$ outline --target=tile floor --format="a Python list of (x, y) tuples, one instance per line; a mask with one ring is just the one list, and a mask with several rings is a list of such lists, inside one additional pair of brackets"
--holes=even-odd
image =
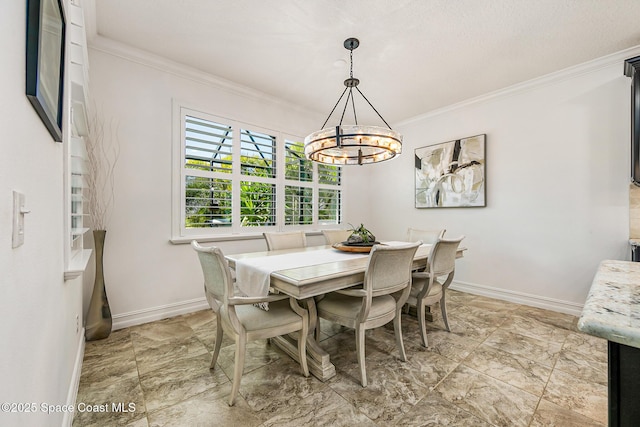
[[(367, 332), (366, 355), (369, 387), (360, 387), (353, 331), (323, 322), (321, 344), (331, 355), (338, 375), (324, 383), (313, 377), (303, 378), (296, 363), (276, 347), (262, 341), (249, 344), (239, 396), (233, 408), (227, 404), (233, 367), (233, 342), (225, 337), (216, 371), (208, 370), (215, 337), (215, 316), (208, 310), (115, 331), (108, 339), (87, 343), (77, 400), (96, 411), (76, 412), (73, 426), (105, 426), (114, 425), (143, 426), (431, 426), (605, 426), (607, 422), (607, 342), (581, 333), (576, 328), (577, 317), (453, 291), (448, 292), (448, 308), (452, 333), (446, 332), (439, 315), (429, 327), (429, 348), (421, 348), (417, 320), (412, 315), (403, 315), (403, 331), (408, 362), (398, 360), (392, 325)], [(121, 404), (128, 412), (114, 410), (112, 403)]]

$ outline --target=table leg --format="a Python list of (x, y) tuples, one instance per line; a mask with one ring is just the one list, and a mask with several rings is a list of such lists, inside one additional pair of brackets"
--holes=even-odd
[[(434, 316), (432, 312), (431, 311), (431, 307), (426, 305), (425, 310), (425, 319), (429, 322), (434, 322)], [(415, 307), (411, 306), (408, 310), (408, 314), (412, 316), (417, 316), (417, 311)]]
[[(314, 331), (317, 321), (317, 313), (314, 299), (310, 298), (302, 301), (302, 305), (309, 311), (309, 316), (310, 330), (307, 339), (307, 360), (310, 372), (323, 382), (335, 376), (335, 366), (331, 363), (329, 354), (320, 347), (314, 336)], [(272, 338), (272, 342), (299, 363), (296, 337), (291, 335), (286, 335)]]

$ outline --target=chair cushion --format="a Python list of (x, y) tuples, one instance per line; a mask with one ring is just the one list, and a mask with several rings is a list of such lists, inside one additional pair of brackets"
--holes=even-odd
[[(362, 297), (355, 297), (334, 293), (330, 293), (317, 303), (317, 308), (319, 316), (324, 317), (323, 314), (327, 314), (333, 317), (348, 319), (352, 320), (357, 317), (362, 306)], [(389, 295), (383, 295), (381, 296), (372, 298), (372, 303), (368, 318), (376, 318), (395, 311), (396, 307), (395, 299)]]
[(288, 299), (269, 303), (269, 310), (267, 311), (252, 305), (236, 305), (236, 311), (238, 318), (247, 331), (271, 328), (301, 322), (302, 317), (297, 314), (292, 310)]

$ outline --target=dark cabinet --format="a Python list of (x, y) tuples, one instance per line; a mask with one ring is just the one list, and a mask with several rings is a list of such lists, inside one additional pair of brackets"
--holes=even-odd
[(624, 72), (626, 76), (631, 77), (632, 80), (631, 99), (631, 181), (636, 185), (640, 186), (640, 56), (625, 60)]

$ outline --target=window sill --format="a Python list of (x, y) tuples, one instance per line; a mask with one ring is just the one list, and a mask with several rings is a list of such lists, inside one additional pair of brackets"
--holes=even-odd
[(64, 273), (64, 279), (65, 281), (74, 279), (80, 276), (85, 271), (92, 253), (92, 249), (84, 249), (73, 258), (70, 261), (67, 269)]
[[(233, 234), (213, 236), (211, 235), (202, 235), (186, 236), (174, 237), (168, 240), (169, 242), (175, 245), (188, 244), (193, 240), (200, 242), (210, 242), (229, 241), (252, 240), (264, 239), (264, 238), (262, 233), (252, 233), (250, 234)], [(323, 234), (321, 230), (304, 231), (307, 236), (314, 236)]]

